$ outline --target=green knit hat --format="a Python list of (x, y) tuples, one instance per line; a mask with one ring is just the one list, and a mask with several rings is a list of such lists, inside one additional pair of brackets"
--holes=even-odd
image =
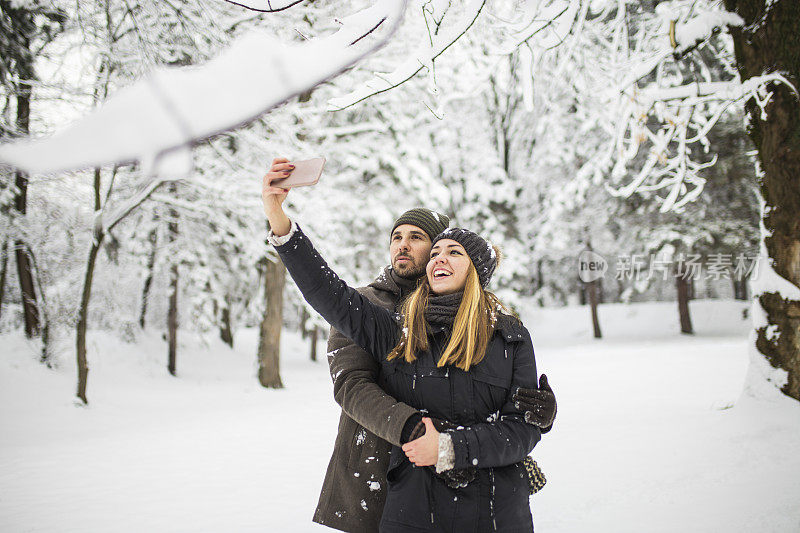
[(450, 221), (449, 217), (438, 213), (426, 208), (416, 208), (408, 210), (404, 213), (395, 221), (390, 234), (390, 236), (399, 225), (408, 224), (418, 227), (428, 234), (429, 238), (432, 240), (448, 227)]

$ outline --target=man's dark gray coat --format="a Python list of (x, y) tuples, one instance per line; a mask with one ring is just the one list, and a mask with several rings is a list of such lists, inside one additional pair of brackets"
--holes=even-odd
[[(342, 408), (337, 436), (313, 520), (329, 527), (353, 533), (377, 532), (386, 496), (389, 453), (393, 444), (398, 445), (404, 424), (417, 410), (392, 398), (378, 384), (379, 366), (373, 357), (332, 327), (328, 342), (328, 361), (334, 385), (334, 398)], [(390, 266), (386, 267), (381, 275), (367, 287), (358, 290), (374, 303), (392, 311), (396, 310), (404, 295), (404, 288), (394, 281)]]

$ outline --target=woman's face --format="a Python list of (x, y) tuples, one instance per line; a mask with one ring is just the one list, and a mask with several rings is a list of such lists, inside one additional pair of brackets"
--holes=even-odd
[(450, 294), (464, 289), (468, 272), (471, 262), (462, 245), (451, 239), (441, 239), (431, 248), (431, 256), (426, 268), (427, 278), (433, 293), (439, 295)]

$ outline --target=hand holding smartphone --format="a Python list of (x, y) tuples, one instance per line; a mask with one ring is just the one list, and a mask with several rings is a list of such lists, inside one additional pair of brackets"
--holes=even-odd
[(292, 162), (294, 168), (288, 177), (273, 181), (271, 185), (275, 187), (286, 188), (290, 188), (304, 186), (312, 186), (316, 184), (320, 177), (326, 161), (325, 157), (319, 157), (307, 160)]

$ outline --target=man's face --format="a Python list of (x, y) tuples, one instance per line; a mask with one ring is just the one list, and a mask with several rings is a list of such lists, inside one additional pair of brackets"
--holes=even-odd
[(424, 275), (431, 248), (431, 238), (419, 227), (408, 224), (402, 224), (393, 231), (390, 242), (391, 266), (399, 276), (408, 279), (413, 279)]

